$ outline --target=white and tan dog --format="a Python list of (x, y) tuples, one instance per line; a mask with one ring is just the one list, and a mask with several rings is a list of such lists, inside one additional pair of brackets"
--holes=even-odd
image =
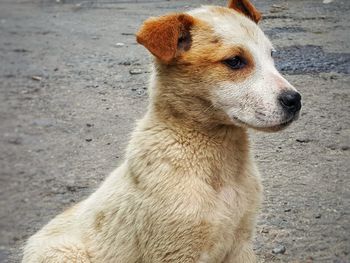
[(229, 262), (233, 263), (256, 262), (251, 243), (256, 217), (261, 200), (262, 190), (258, 172), (249, 151), (247, 128), (269, 131), (276, 131), (285, 127), (297, 117), (301, 106), (299, 93), (277, 72), (271, 54), (274, 48), (256, 24), (261, 16), (248, 0), (230, 1), (228, 7), (205, 6), (186, 13), (178, 13), (148, 19), (137, 34), (137, 40), (155, 56), (153, 76), (151, 83), (151, 100), (147, 113), (133, 133), (124, 162), (106, 180), (91, 196), (56, 217), (30, 239), (25, 247), (23, 263), (57, 262), (128, 263), (189, 262), (214, 263)]

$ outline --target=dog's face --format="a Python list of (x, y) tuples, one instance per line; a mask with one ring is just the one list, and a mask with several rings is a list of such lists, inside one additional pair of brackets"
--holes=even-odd
[[(229, 8), (217, 7), (202, 7), (184, 14), (176, 14), (148, 20), (138, 34), (138, 41), (147, 47), (157, 58), (157, 76), (165, 86), (171, 86), (171, 90), (163, 88), (165, 95), (170, 92), (174, 94), (174, 98), (186, 101), (186, 103), (174, 102), (168, 102), (171, 107), (176, 107), (175, 111), (188, 110), (199, 116), (192, 116), (203, 119), (203, 114), (210, 116), (210, 118), (222, 123), (250, 127), (262, 130), (273, 131), (283, 128), (297, 118), (301, 107), (301, 98), (294, 87), (276, 70), (272, 56), (274, 51), (272, 44), (256, 24), (260, 18), (259, 12), (246, 0), (229, 2)], [(194, 103), (187, 105), (192, 97)]]

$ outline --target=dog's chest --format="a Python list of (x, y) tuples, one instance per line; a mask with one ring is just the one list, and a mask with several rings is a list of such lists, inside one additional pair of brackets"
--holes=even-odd
[[(260, 203), (260, 192), (259, 185), (260, 183), (258, 178), (249, 178), (248, 181), (241, 185), (225, 186), (220, 189), (216, 195), (215, 205), (211, 211), (204, 215), (204, 220), (207, 220), (212, 226), (212, 230), (210, 239), (212, 242), (210, 248), (202, 251), (199, 262), (203, 263), (222, 262), (229, 252), (230, 251), (241, 242), (245, 242), (248, 240), (242, 240), (242, 227), (244, 224), (245, 231), (251, 232), (255, 226), (253, 224), (247, 226), (245, 221), (254, 222), (256, 213)], [(253, 213), (250, 211), (256, 211)]]
[(246, 192), (238, 187), (228, 186), (224, 186), (216, 195), (216, 196), (213, 208), (205, 217), (210, 222), (214, 225), (225, 230), (229, 229), (233, 230), (236, 226), (240, 219), (245, 213), (248, 210), (252, 208), (255, 204), (249, 200)]

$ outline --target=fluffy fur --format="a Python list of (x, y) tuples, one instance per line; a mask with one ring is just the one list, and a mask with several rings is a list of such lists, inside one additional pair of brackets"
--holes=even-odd
[[(148, 111), (132, 135), (124, 161), (92, 195), (55, 218), (29, 239), (24, 251), (23, 263), (59, 263), (63, 262), (96, 263), (155, 263), (159, 262), (198, 263), (251, 263), (256, 261), (251, 245), (257, 212), (261, 202), (262, 188), (259, 175), (249, 150), (247, 127), (268, 130), (279, 130), (295, 118), (284, 111), (278, 101), (277, 96), (282, 90), (295, 90), (275, 69), (270, 54), (272, 46), (256, 24), (257, 12), (248, 1), (230, 1), (230, 8), (216, 7), (203, 7), (184, 14), (175, 14), (147, 20), (138, 32), (137, 40), (148, 49), (155, 57)], [(244, 57), (248, 65), (242, 70), (232, 70), (222, 61), (235, 56)]]

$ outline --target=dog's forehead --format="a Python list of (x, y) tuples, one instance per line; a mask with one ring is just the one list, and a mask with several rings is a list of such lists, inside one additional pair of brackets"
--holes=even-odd
[(243, 15), (232, 9), (222, 7), (212, 6), (202, 6), (202, 7), (192, 10), (188, 13), (194, 17), (204, 22), (209, 25), (216, 36), (221, 38), (225, 42), (228, 44), (242, 44), (246, 45), (250, 43), (253, 45), (255, 44), (262, 45), (269, 47), (272, 47), (272, 45), (268, 39), (264, 34), (260, 28), (252, 21), (248, 18)]

